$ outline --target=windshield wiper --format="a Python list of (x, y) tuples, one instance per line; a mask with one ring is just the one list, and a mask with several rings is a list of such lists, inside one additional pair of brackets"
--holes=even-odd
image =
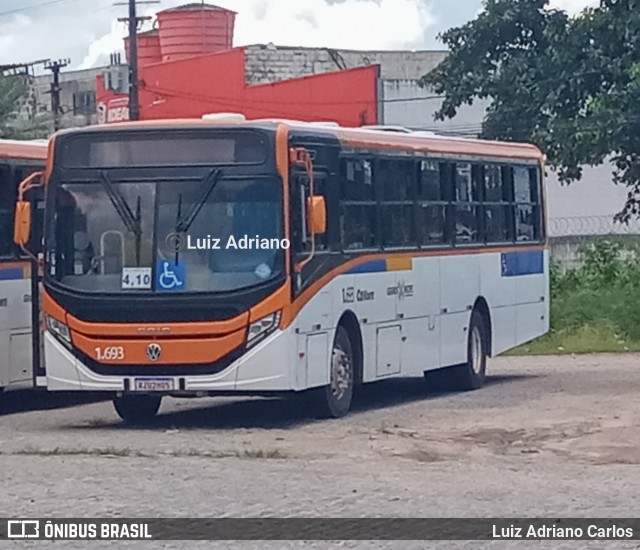
[(210, 195), (217, 184), (220, 180), (222, 173), (221, 169), (212, 169), (205, 177), (202, 182), (200, 199), (192, 205), (185, 215), (179, 218), (176, 224), (175, 231), (178, 233), (186, 233), (189, 229), (198, 215), (203, 206), (205, 205)]
[(142, 230), (141, 225), (141, 204), (140, 197), (138, 197), (136, 209), (136, 214), (134, 215), (126, 201), (118, 189), (113, 184), (104, 170), (101, 174), (101, 182), (109, 198), (127, 230), (135, 235), (136, 239), (136, 258), (138, 266), (140, 262), (140, 254)]

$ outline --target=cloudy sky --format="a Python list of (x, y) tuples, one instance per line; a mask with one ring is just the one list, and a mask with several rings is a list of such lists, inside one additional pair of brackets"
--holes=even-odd
[[(482, 0), (212, 0), (208, 2), (237, 11), (235, 45), (272, 42), (276, 44), (296, 46), (320, 46), (359, 49), (442, 49), (436, 37), (439, 32), (473, 19), (481, 8)], [(0, 0), (0, 64), (32, 61), (42, 59), (71, 58), (71, 68), (83, 68), (106, 64), (110, 52), (122, 50), (122, 38), (126, 32), (125, 24), (117, 22), (117, 18), (128, 15), (126, 5), (114, 6), (117, 0)], [(551, 5), (576, 13), (586, 6), (595, 4), (597, 0), (551, 0)], [(139, 5), (140, 15), (152, 15), (159, 10), (183, 4), (188, 0), (163, 0), (157, 5)]]

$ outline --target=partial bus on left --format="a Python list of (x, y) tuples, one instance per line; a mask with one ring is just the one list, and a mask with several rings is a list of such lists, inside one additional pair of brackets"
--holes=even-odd
[(47, 141), (24, 141), (0, 140), (0, 358), (0, 390), (30, 387), (35, 384), (35, 374), (32, 347), (33, 340), (32, 303), (32, 262), (13, 241), (15, 208), (19, 184), (32, 173), (43, 170), (46, 164), (47, 154)]

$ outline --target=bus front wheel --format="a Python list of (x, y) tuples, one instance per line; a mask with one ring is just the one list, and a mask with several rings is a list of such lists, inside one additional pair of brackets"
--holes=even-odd
[(129, 424), (138, 425), (149, 423), (155, 418), (159, 410), (162, 398), (161, 396), (147, 395), (125, 395), (118, 396), (113, 399), (114, 408), (122, 420)]
[(424, 373), (426, 381), (430, 385), (444, 390), (467, 391), (479, 389), (484, 384), (488, 352), (488, 341), (487, 322), (480, 311), (474, 309), (470, 320), (467, 344), (467, 362), (459, 365), (434, 371), (428, 371)]
[(322, 418), (339, 418), (345, 416), (349, 411), (354, 393), (355, 367), (353, 344), (348, 332), (343, 326), (339, 326), (336, 332), (332, 349), (330, 368), (330, 380), (328, 385), (317, 390), (318, 413)]

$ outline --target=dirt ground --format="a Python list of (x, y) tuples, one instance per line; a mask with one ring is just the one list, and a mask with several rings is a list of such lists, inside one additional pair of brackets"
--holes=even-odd
[[(290, 517), (635, 517), (640, 503), (640, 355), (597, 355), (591, 356), (498, 358), (490, 362), (488, 384), (480, 391), (461, 394), (429, 393), (422, 379), (406, 379), (373, 384), (362, 389), (351, 414), (342, 420), (318, 421), (303, 415), (300, 400), (235, 399), (165, 400), (156, 426), (146, 429), (129, 429), (119, 422), (110, 402), (83, 396), (52, 395), (17, 392), (0, 395), (0, 516), (170, 517), (267, 516)], [(146, 542), (145, 547), (260, 548), (535, 548), (640, 548), (640, 544), (616, 542), (488, 542), (202, 543)], [(64, 548), (84, 548), (88, 543), (64, 543)], [(114, 549), (137, 543), (101, 543)]]

